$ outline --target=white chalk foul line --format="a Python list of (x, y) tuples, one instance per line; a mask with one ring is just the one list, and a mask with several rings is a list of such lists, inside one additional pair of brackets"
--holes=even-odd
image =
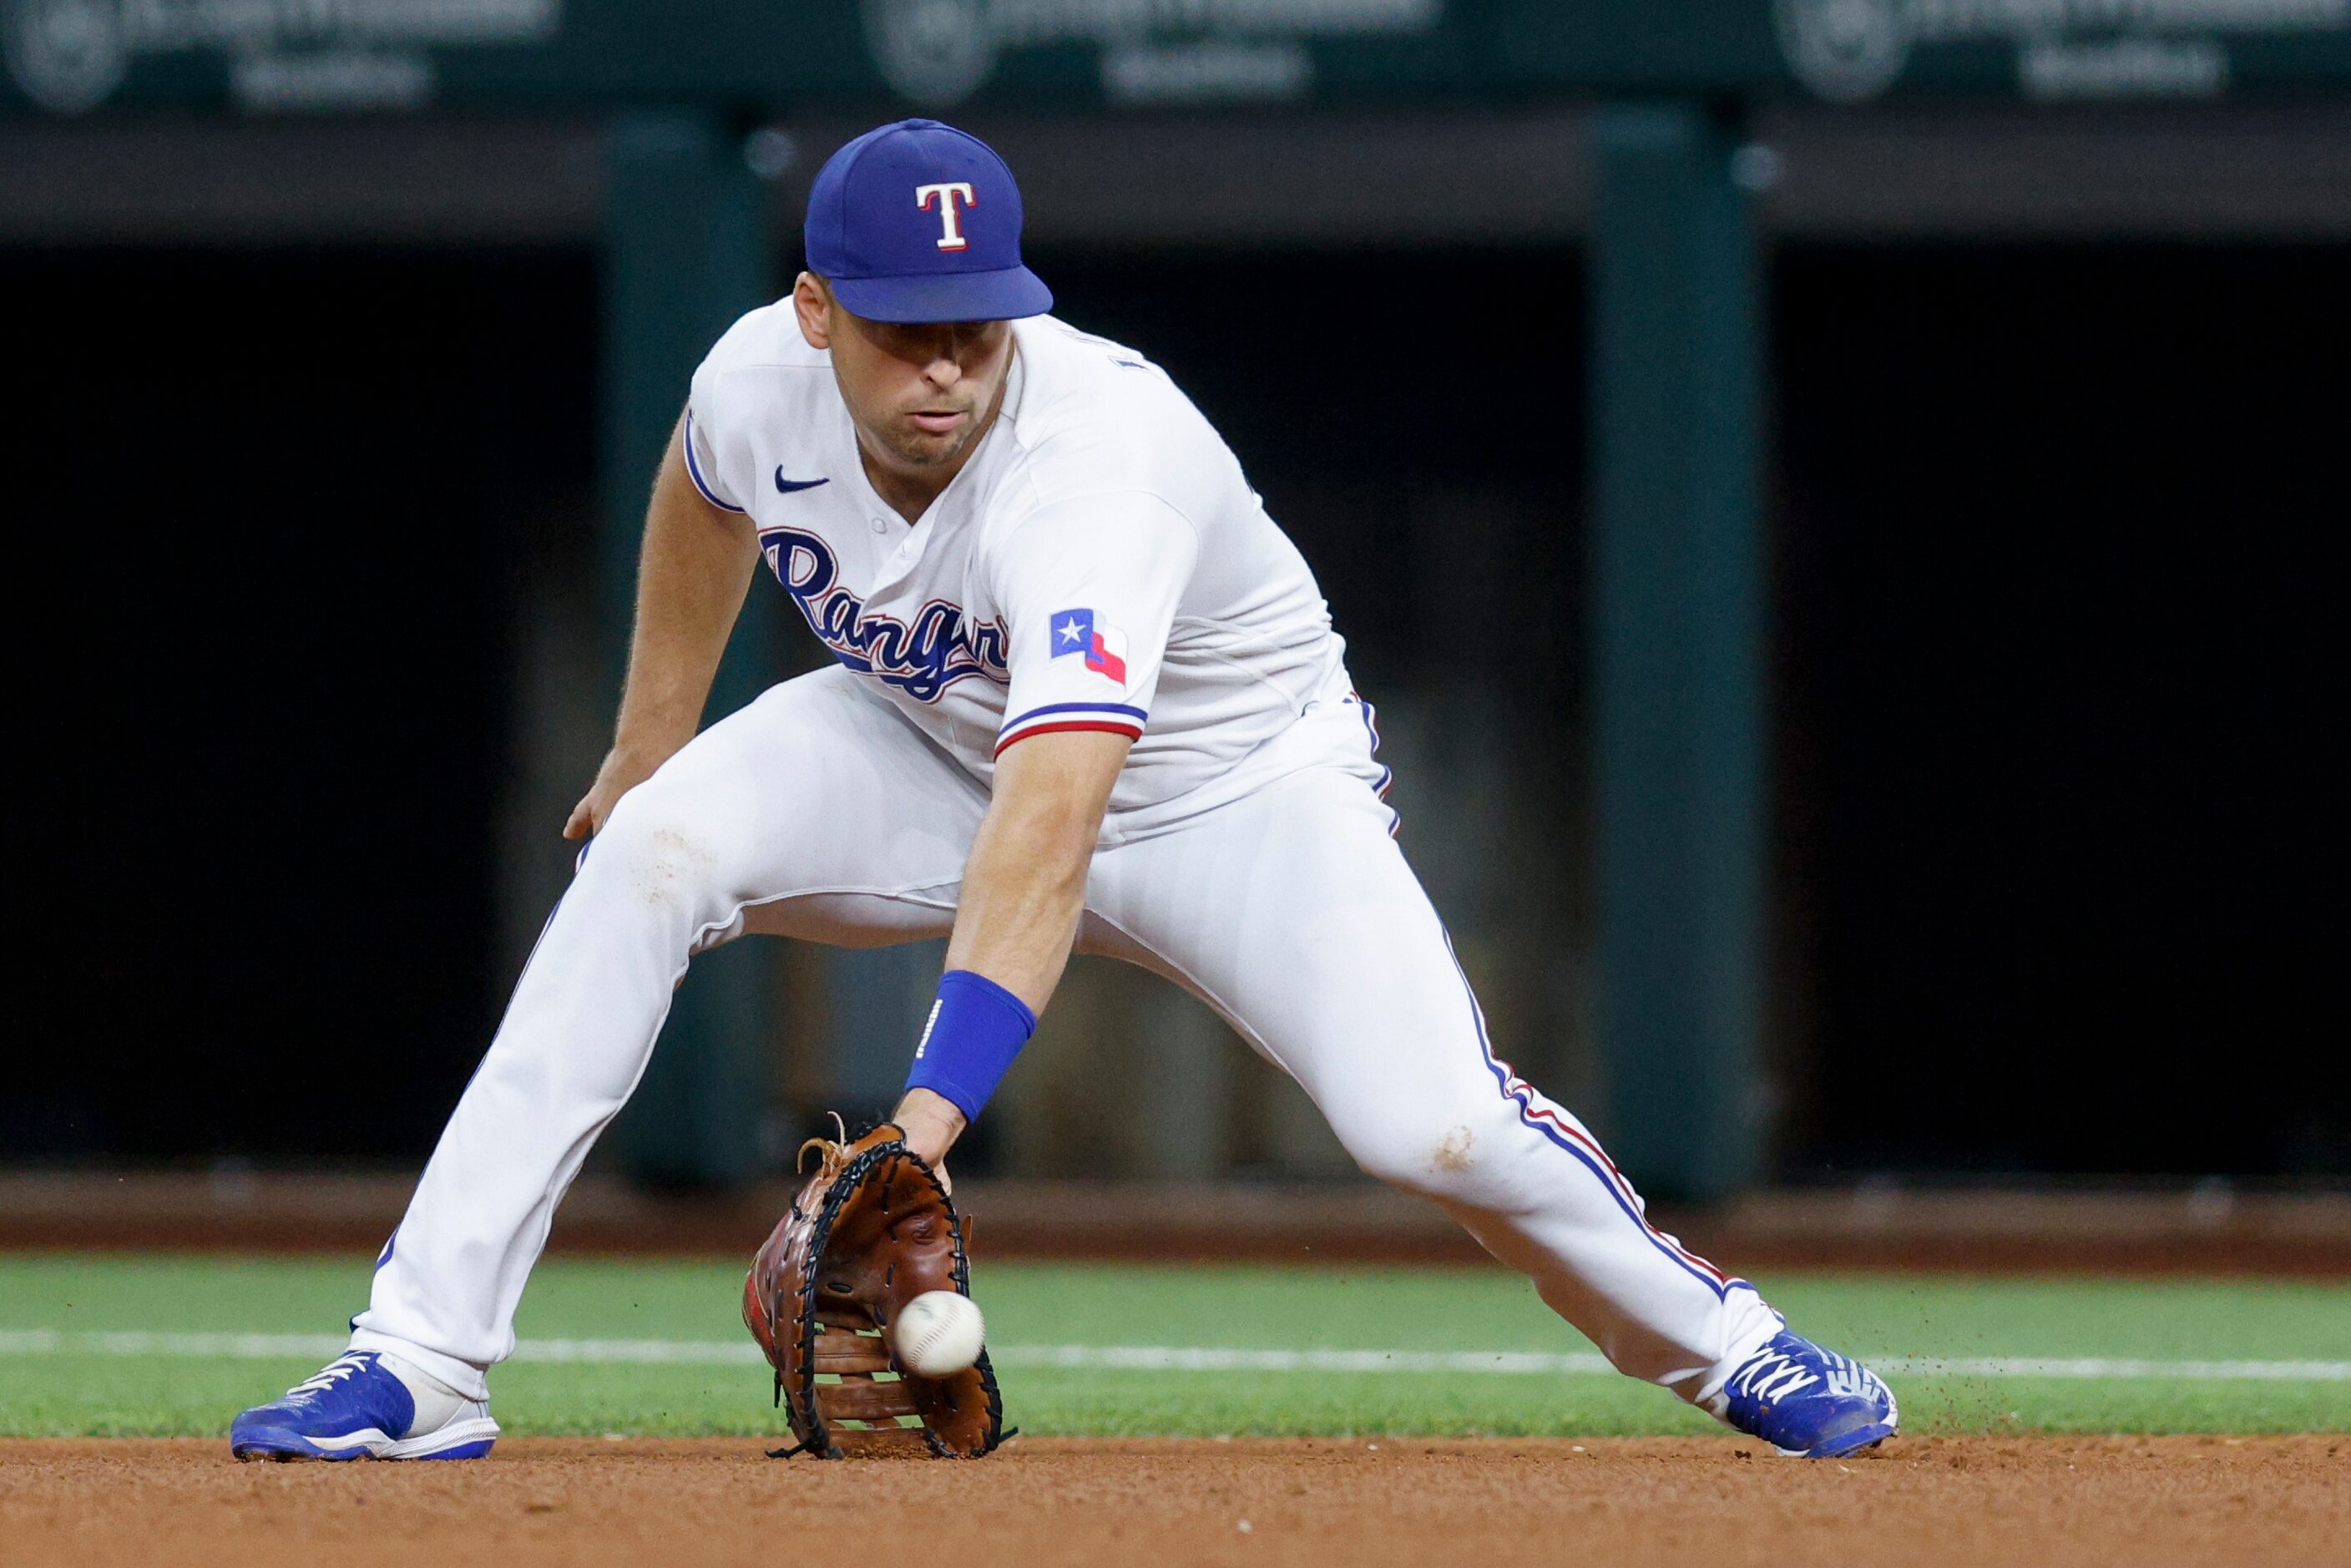
[[(991, 1360), (1007, 1367), (1204, 1372), (1254, 1371), (1482, 1374), (1513, 1375), (1614, 1375), (1604, 1357), (1590, 1353), (1237, 1350), (1182, 1347), (1010, 1346), (990, 1350)], [(2105, 1358), (1945, 1358), (1911, 1356), (1866, 1358), (1870, 1365), (1889, 1375), (2142, 1381), (2158, 1380), (2351, 1381), (2351, 1361), (2201, 1361)]]
[[(1478, 1352), (1008, 1344), (989, 1351), (999, 1367), (1193, 1373), (1244, 1371), (1377, 1374), (1422, 1373), (1518, 1375), (1578, 1375), (1613, 1373), (1604, 1358), (1591, 1353)], [(2171, 1360), (2132, 1358), (1949, 1358), (1870, 1357), (1870, 1364), (1889, 1375), (2120, 1381), (2351, 1382), (2351, 1360)], [(34, 1330), (0, 1331), (0, 1356), (82, 1355), (212, 1359), (323, 1361), (341, 1353), (347, 1343), (341, 1335)], [(763, 1354), (750, 1342), (551, 1338), (521, 1340), (514, 1359), (528, 1364), (758, 1365)]]

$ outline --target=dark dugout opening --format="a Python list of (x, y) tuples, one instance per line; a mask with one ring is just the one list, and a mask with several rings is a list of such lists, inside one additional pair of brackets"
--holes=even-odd
[(2343, 581), (2327, 567), (2346, 520), (2345, 423), (2351, 408), (2351, 254), (2341, 248), (2171, 246), (1794, 248), (1777, 260), (1782, 907), (1790, 937), (1780, 966), (1810, 1050), (1791, 1082), (1782, 1166), (1793, 1174), (1895, 1168), (2344, 1176), (2351, 1167), (2341, 904), (2344, 779), (2325, 736), (2341, 728)]
[[(2342, 250), (1803, 247), (1775, 261), (1779, 1174), (1800, 1178), (1875, 1170), (2345, 1174), (2351, 1162), (2327, 879), (2342, 791), (2311, 759), (2330, 727), (2334, 582), (2315, 563), (2342, 519)], [(586, 251), (8, 253), (27, 490), (11, 648), (21, 749), (7, 815), (17, 960), (11, 1092), (0, 1095), (0, 1157), (420, 1157), (478, 1056), (511, 980), (496, 930), (496, 818), (517, 715), (511, 638), (549, 572), (588, 570), (595, 432), (595, 265)], [(1081, 249), (1034, 257), (1078, 326), (1130, 341), (1166, 365), (1222, 430), (1320, 574), (1366, 690), (1415, 694), (1438, 716), (1478, 703), (1510, 756), (1513, 802), (1495, 831), (1498, 1006), (1520, 1015), (1514, 1060), (1576, 1098), (1559, 956), (1584, 949), (1582, 277), (1558, 251), (1153, 253)], [(1397, 789), (1416, 851), (1412, 778)]]
[(594, 269), (588, 252), (135, 250), (5, 255), (12, 371), (22, 392), (16, 612), (9, 622), (18, 742), (7, 826), (16, 943), (10, 1092), (0, 1095), (0, 1156), (414, 1156), (426, 1147), (485, 1045), (507, 982), (492, 936), (495, 824), (510, 713), (507, 646), (531, 528), (588, 528), (592, 513)]

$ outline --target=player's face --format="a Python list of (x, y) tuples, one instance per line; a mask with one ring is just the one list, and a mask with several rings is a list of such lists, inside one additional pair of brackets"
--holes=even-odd
[(935, 472), (959, 460), (984, 432), (996, 412), (1010, 361), (1012, 336), (1008, 322), (896, 324), (869, 320), (848, 312), (824, 290), (822, 334), (845, 402), (870, 451), (885, 462), (909, 470)]

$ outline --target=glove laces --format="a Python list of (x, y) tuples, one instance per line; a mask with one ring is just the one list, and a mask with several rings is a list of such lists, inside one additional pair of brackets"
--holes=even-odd
[(829, 1113), (835, 1122), (838, 1140), (830, 1140), (820, 1136), (808, 1139), (801, 1145), (795, 1156), (795, 1175), (804, 1171), (806, 1155), (810, 1148), (819, 1149), (820, 1158), (820, 1176), (827, 1180), (836, 1176), (844, 1164), (849, 1141), (844, 1123), (839, 1113)]

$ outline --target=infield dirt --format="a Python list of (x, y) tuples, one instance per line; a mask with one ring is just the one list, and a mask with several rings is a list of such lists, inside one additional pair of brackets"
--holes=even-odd
[(0, 1563), (235, 1564), (380, 1560), (457, 1564), (744, 1563), (844, 1560), (1070, 1564), (1593, 1563), (1855, 1562), (1994, 1565), (2303, 1564), (2351, 1559), (2351, 1440), (2340, 1437), (1961, 1437), (1907, 1438), (1844, 1463), (1788, 1461), (1724, 1440), (1019, 1440), (981, 1463), (770, 1461), (751, 1440), (512, 1440), (482, 1464), (236, 1465), (219, 1441), (77, 1440), (0, 1442)]

